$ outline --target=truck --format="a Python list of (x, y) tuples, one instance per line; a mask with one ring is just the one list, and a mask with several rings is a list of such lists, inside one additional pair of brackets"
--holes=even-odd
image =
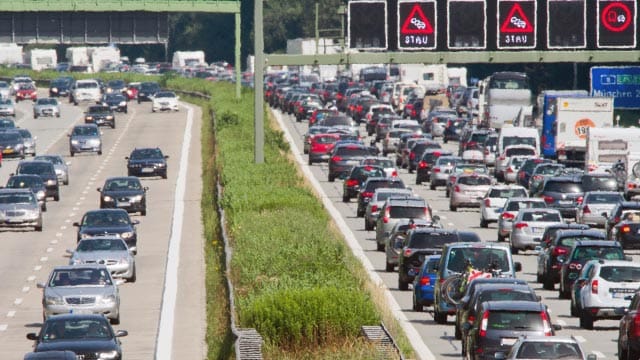
[[(532, 114), (537, 128), (541, 129), (542, 134), (553, 124), (548, 119), (553, 117), (553, 110), (556, 104), (556, 98), (559, 96), (569, 97), (576, 96), (589, 96), (589, 92), (585, 90), (544, 90), (539, 93), (537, 97), (535, 106)], [(545, 124), (545, 116), (547, 116), (547, 121)]]
[(541, 137), (543, 156), (550, 159), (555, 159), (559, 162), (574, 165), (583, 163), (585, 158), (587, 133), (590, 128), (608, 128), (613, 127), (614, 109), (612, 97), (574, 96), (567, 97), (558, 96), (549, 100), (556, 102), (554, 106), (549, 106), (543, 118), (543, 129)]
[(624, 188), (625, 198), (630, 199), (640, 195), (640, 140), (640, 128), (621, 128), (617, 127), (603, 128), (594, 128), (587, 129), (586, 150), (584, 165), (585, 172), (605, 173), (609, 172), (616, 174), (613, 170), (615, 164), (621, 161), (624, 166), (624, 172), (621, 176), (625, 183), (619, 185)]
[(4, 65), (8, 65), (21, 64), (23, 61), (23, 47), (13, 43), (0, 43), (0, 64)]
[(524, 73), (514, 72), (498, 72), (491, 75), (478, 83), (479, 93), (479, 114), (481, 126), (490, 128), (501, 129), (505, 123), (512, 123), (514, 119), (518, 114), (523, 106), (532, 106), (532, 93), (530, 89), (528, 76)]
[(47, 69), (54, 69), (57, 64), (57, 54), (55, 49), (31, 49), (26, 52), (25, 55), (24, 63), (30, 65), (32, 70), (39, 71)]
[(119, 49), (114, 47), (92, 47), (88, 49), (88, 55), (90, 59), (91, 65), (94, 72), (98, 72), (107, 66), (111, 64), (120, 64), (121, 58)]
[(438, 93), (444, 93), (449, 83), (448, 70), (446, 64), (431, 64), (429, 65), (425, 65), (420, 74), (420, 76), (417, 82), (419, 86), (420, 85), (425, 89), (427, 93), (435, 94)]
[(196, 51), (175, 51), (173, 56), (172, 64), (174, 69), (178, 70), (187, 67), (207, 66), (207, 63), (205, 61), (205, 56), (204, 51), (200, 50)]

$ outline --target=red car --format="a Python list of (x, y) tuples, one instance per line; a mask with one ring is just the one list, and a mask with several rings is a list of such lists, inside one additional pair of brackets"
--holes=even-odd
[(316, 134), (311, 137), (310, 142), (310, 147), (308, 156), (308, 164), (311, 165), (315, 162), (325, 162), (329, 160), (330, 155), (334, 148), (336, 142), (340, 140), (340, 134)]
[(22, 100), (30, 100), (34, 101), (37, 100), (37, 91), (36, 87), (32, 84), (25, 84), (20, 86), (20, 87), (16, 92), (16, 103)]
[(126, 91), (126, 96), (127, 96), (129, 100), (137, 99), (137, 96), (139, 91), (140, 83), (130, 83)]

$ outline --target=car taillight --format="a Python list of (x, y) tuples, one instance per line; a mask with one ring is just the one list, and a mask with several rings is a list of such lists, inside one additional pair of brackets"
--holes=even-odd
[(489, 155), (490, 153), (489, 149), (485, 149), (484, 151), (484, 155)]
[(424, 169), (428, 167), (428, 164), (424, 161), (420, 161), (418, 165), (418, 166), (420, 169)]
[(632, 183), (628, 183), (627, 185), (628, 189), (632, 189), (636, 188), (636, 184)]
[(582, 209), (583, 214), (590, 214), (591, 212), (589, 207), (588, 206), (584, 206), (583, 211)]
[(598, 294), (598, 281), (597, 279), (593, 279), (591, 283), (591, 293), (594, 294)]
[(298, 107), (298, 112), (303, 112), (304, 110), (305, 109), (301, 106)]
[(426, 286), (430, 285), (430, 278), (426, 276), (423, 276), (420, 280), (420, 285), (422, 286)]
[(342, 161), (342, 157), (338, 156), (333, 156), (331, 159), (332, 162), (337, 162)]
[(388, 223), (390, 214), (390, 210), (388, 206), (385, 210), (384, 216), (383, 217), (383, 221), (384, 223)]
[(413, 152), (412, 151), (409, 155), (410, 160), (414, 160), (416, 156), (417, 155)]
[(629, 225), (625, 225), (621, 227), (620, 231), (623, 233), (628, 233), (632, 230), (631, 229)]
[(512, 220), (516, 217), (514, 216), (516, 215), (506, 212), (501, 215), (502, 219), (508, 220)]
[(371, 198), (373, 196), (373, 192), (362, 192), (361, 195), (361, 197), (366, 198)]
[(468, 317), (468, 321), (471, 325), (475, 320), (475, 316), (473, 315), (469, 315)]
[(358, 185), (360, 183), (357, 180), (353, 179), (348, 179), (346, 182), (346, 186), (350, 187), (354, 187)]
[(542, 196), (542, 197), (545, 202), (545, 203), (550, 204), (554, 202), (554, 198), (550, 196), (546, 195)]
[(505, 160), (506, 158), (504, 154), (502, 154), (499, 156), (499, 160)]
[(582, 204), (582, 203), (584, 199), (584, 198), (585, 197), (581, 196), (576, 199), (576, 202), (578, 205)]
[(633, 321), (631, 325), (631, 334), (636, 338), (640, 338), (640, 313), (636, 313), (634, 317), (633, 316)]
[(514, 171), (515, 170), (511, 167), (508, 167), (506, 171), (508, 173), (513, 173)]
[(450, 176), (449, 179), (450, 182), (455, 182), (456, 178), (455, 176)]
[(461, 190), (459, 186), (457, 184), (454, 188), (454, 192), (460, 192)]
[(434, 168), (432, 171), (435, 173), (440, 173), (441, 171), (441, 169), (439, 168)]
[(525, 175), (525, 173), (520, 171), (518, 173), (518, 178), (520, 179), (524, 179)]
[(568, 250), (564, 248), (556, 246), (551, 253), (555, 256), (563, 255), (568, 253)]
[(398, 173), (397, 170), (394, 170), (391, 175), (393, 177), (398, 177)]
[(412, 254), (412, 250), (408, 248), (409, 249), (405, 249), (403, 253), (404, 256), (406, 257), (410, 257)]
[(486, 335), (488, 323), (489, 311), (485, 311), (482, 318), (479, 331), (479, 336), (481, 337), (485, 337)]
[(539, 314), (541, 314), (541, 318), (543, 323), (543, 328), (545, 336), (553, 336), (552, 331), (550, 323), (550, 320), (545, 311), (543, 311)]
[(371, 210), (373, 212), (377, 212), (378, 210), (378, 206), (376, 205), (372, 205)]
[(491, 207), (491, 202), (489, 198), (485, 199), (484, 200), (484, 205), (487, 207)]
[(362, 105), (358, 105), (356, 109), (356, 112), (360, 113), (364, 110), (363, 109)]
[(518, 229), (522, 229), (528, 227), (528, 224), (526, 223), (521, 222), (514, 224), (514, 228)]

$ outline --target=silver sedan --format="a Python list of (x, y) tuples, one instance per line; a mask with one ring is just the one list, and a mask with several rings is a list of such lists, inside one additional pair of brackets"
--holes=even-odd
[(71, 162), (65, 162), (61, 155), (39, 155), (34, 158), (34, 160), (44, 160), (52, 162), (54, 166), (54, 169), (58, 178), (58, 181), (65, 185), (69, 185), (69, 170), (68, 166)]
[(76, 313), (86, 313), (101, 314), (108, 318), (112, 324), (120, 324), (120, 297), (118, 288), (109, 271), (105, 265), (88, 265), (64, 266), (57, 266), (51, 272), (46, 283), (37, 283), (38, 288), (43, 288), (43, 312), (45, 319), (59, 314)]
[(541, 238), (546, 228), (552, 225), (565, 223), (559, 211), (555, 209), (530, 209), (521, 209), (514, 219), (510, 236), (510, 240), (511, 250), (513, 254), (517, 254), (519, 250), (533, 249), (540, 244)]
[(459, 207), (480, 207), (481, 200), (493, 183), (493, 178), (487, 175), (473, 174), (462, 174), (458, 176), (450, 194), (449, 210), (456, 211)]
[(69, 265), (99, 264), (105, 264), (114, 278), (123, 278), (130, 282), (135, 282), (136, 278), (135, 255), (137, 251), (136, 247), (128, 247), (125, 241), (118, 237), (105, 236), (85, 239), (79, 241), (75, 250), (67, 250), (71, 255)]
[(606, 223), (606, 218), (603, 213), (608, 216), (616, 205), (625, 200), (620, 192), (600, 191), (593, 191), (585, 193), (583, 200), (578, 207), (576, 213), (576, 222), (584, 224), (603, 227)]
[(33, 114), (34, 118), (43, 117), (60, 117), (60, 108), (58, 100), (54, 98), (40, 98), (33, 104)]

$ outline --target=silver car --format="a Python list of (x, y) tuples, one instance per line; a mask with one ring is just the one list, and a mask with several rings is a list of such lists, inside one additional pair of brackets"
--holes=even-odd
[(495, 359), (511, 360), (524, 359), (560, 359), (583, 360), (596, 360), (598, 355), (592, 354), (586, 354), (580, 345), (577, 339), (573, 337), (547, 336), (521, 336), (515, 342), (508, 353), (500, 352), (495, 352)]
[(10, 98), (11, 96), (11, 89), (9, 83), (5, 81), (0, 81), (0, 98), (5, 99)]
[(504, 241), (510, 235), (512, 227), (513, 221), (520, 209), (529, 208), (546, 208), (546, 204), (544, 200), (540, 198), (512, 197), (507, 200), (501, 210), (499, 210), (500, 214), (498, 221), (498, 230), (497, 239), (499, 242)]
[(95, 152), (99, 155), (102, 155), (102, 144), (101, 133), (96, 124), (75, 125), (69, 136), (69, 143), (70, 155), (73, 157), (75, 153), (88, 152)]
[(36, 100), (33, 106), (33, 114), (34, 118), (43, 117), (60, 117), (60, 108), (58, 100), (55, 98), (40, 98)]
[(34, 160), (44, 160), (52, 162), (54, 166), (55, 171), (59, 181), (65, 185), (69, 185), (69, 170), (68, 165), (70, 165), (70, 162), (65, 162), (61, 155), (39, 155), (34, 158)]
[(55, 267), (50, 274), (46, 283), (37, 283), (38, 288), (43, 288), (43, 314), (45, 319), (55, 315), (72, 313), (82, 313), (101, 314), (108, 318), (112, 324), (120, 324), (120, 297), (117, 285), (123, 281), (121, 280), (116, 283), (105, 265), (91, 264), (84, 265), (71, 265)]
[(14, 116), (14, 118), (16, 114), (15, 111), (15, 105), (12, 99), (10, 98), (0, 98), (0, 116)]
[(565, 223), (558, 209), (547, 209), (524, 209), (520, 210), (514, 219), (510, 236), (510, 243), (512, 254), (517, 254), (519, 250), (533, 249), (540, 244), (541, 238), (546, 228), (552, 225)]
[(463, 207), (480, 207), (480, 200), (485, 195), (489, 188), (494, 182), (491, 176), (473, 173), (471, 174), (460, 174), (453, 185), (450, 195), (449, 207), (450, 211), (457, 211), (458, 208)]
[[(576, 222), (589, 225), (603, 227), (606, 223), (606, 219), (616, 205), (625, 200), (620, 192), (602, 191), (592, 191), (584, 194), (582, 202), (579, 205), (576, 212)], [(602, 216), (604, 212), (607, 216)]]
[(437, 186), (446, 186), (447, 181), (451, 172), (456, 164), (462, 163), (462, 158), (455, 156), (440, 156), (436, 161), (433, 166), (430, 172), (430, 189), (435, 191)]
[(136, 278), (135, 255), (137, 252), (136, 246), (128, 247), (125, 241), (119, 237), (107, 236), (98, 236), (98, 237), (83, 239), (79, 241), (75, 250), (66, 250), (71, 256), (69, 263), (71, 265), (100, 264), (105, 264), (110, 272), (113, 278), (123, 278), (130, 282), (135, 282)]
[(36, 143), (37, 137), (32, 135), (30, 131), (28, 129), (22, 128), (18, 128), (17, 130), (20, 134), (23, 140), (23, 144), (24, 154), (27, 155), (31, 155), (35, 157), (36, 155)]
[(501, 211), (508, 199), (514, 197), (527, 197), (527, 190), (523, 187), (519, 185), (492, 185), (484, 196), (480, 205), (480, 227), (487, 228), (489, 223), (496, 222), (498, 221)]
[(42, 231), (43, 226), (42, 211), (41, 207), (36, 196), (31, 189), (26, 188), (20, 189), (11, 189), (5, 188), (0, 190), (0, 227), (33, 227), (37, 231)]
[(385, 188), (377, 188), (374, 192), (366, 207), (364, 216), (365, 230), (369, 231), (374, 229), (381, 209), (389, 197), (396, 196), (410, 196), (414, 195), (411, 189)]
[(504, 182), (508, 184), (516, 183), (517, 179), (517, 175), (520, 168), (524, 162), (529, 157), (525, 156), (512, 156), (508, 161), (503, 177), (504, 177)]

